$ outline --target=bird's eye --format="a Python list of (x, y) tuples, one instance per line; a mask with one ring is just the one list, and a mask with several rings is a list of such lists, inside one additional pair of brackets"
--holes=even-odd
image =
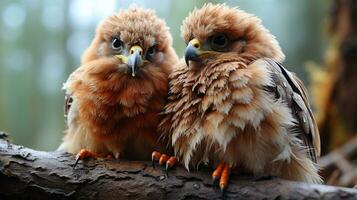
[(218, 35), (214, 35), (211, 40), (211, 45), (212, 49), (219, 51), (220, 51), (224, 50), (225, 46), (226, 48), (228, 44), (228, 38), (223, 34), (216, 34)]
[(155, 45), (151, 47), (147, 50), (146, 55), (146, 59), (150, 61), (153, 60), (154, 57), (156, 52), (156, 46)]
[(116, 51), (121, 51), (123, 47), (124, 44), (123, 43), (121, 40), (115, 37), (114, 39), (113, 37), (112, 44), (112, 48)]

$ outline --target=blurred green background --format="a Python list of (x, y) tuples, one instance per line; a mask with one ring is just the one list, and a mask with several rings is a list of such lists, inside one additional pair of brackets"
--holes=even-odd
[(324, 20), (327, 14), (330, 1), (322, 0), (247, 0), (213, 1), (141, 0), (135, 1), (117, 0), (0, 0), (0, 129), (9, 133), (11, 138), (14, 143), (41, 150), (55, 150), (60, 143), (65, 127), (63, 112), (64, 93), (61, 88), (67, 77), (79, 64), (81, 54), (88, 45), (93, 37), (97, 23), (101, 20), (122, 8), (126, 8), (132, 4), (141, 5), (142, 7), (155, 9), (158, 15), (166, 20), (171, 29), (174, 39), (174, 46), (181, 58), (185, 46), (180, 36), (180, 25), (185, 16), (195, 7), (199, 7), (206, 2), (220, 3), (225, 2), (229, 5), (239, 7), (258, 16), (263, 20), (263, 24), (277, 37), (287, 58), (283, 65), (295, 72), (306, 82), (307, 80), (304, 66), (307, 61), (322, 62), (326, 42), (323, 36)]

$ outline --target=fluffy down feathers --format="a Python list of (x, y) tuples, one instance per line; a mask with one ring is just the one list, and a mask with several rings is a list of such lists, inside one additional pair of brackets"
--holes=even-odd
[[(164, 146), (157, 143), (158, 134), (157, 127), (160, 120), (159, 114), (162, 110), (166, 100), (168, 89), (168, 76), (171, 71), (172, 65), (177, 61), (177, 57), (172, 47), (172, 38), (163, 20), (157, 18), (153, 11), (140, 8), (131, 8), (127, 10), (122, 10), (117, 14), (106, 19), (98, 26), (96, 35), (92, 43), (83, 55), (81, 66), (71, 74), (64, 86), (67, 94), (72, 99), (68, 111), (68, 130), (59, 149), (73, 153), (77, 153), (83, 148), (97, 153), (112, 154), (116, 157), (131, 159), (150, 159), (151, 152), (156, 149), (160, 150)], [(129, 49), (135, 45), (140, 47), (143, 51), (140, 55), (143, 59), (143, 64), (138, 71), (135, 77), (132, 77), (125, 62), (116, 56), (129, 56)], [(118, 40), (114, 49), (113, 43), (115, 38)]]
[[(201, 43), (195, 47), (200, 54), (199, 58), (190, 62), (188, 67), (182, 59), (171, 76), (169, 102), (164, 109), (165, 116), (160, 125), (165, 137), (171, 141), (176, 154), (187, 167), (206, 163), (215, 164), (226, 161), (231, 166), (250, 173), (278, 175), (283, 178), (317, 183), (321, 181), (316, 164), (314, 162), (320, 150), (319, 134), (309, 106), (304, 86), (298, 78), (286, 70), (278, 62), (283, 62), (284, 56), (276, 40), (262, 25), (258, 18), (241, 10), (223, 5), (208, 4), (199, 9), (195, 9), (184, 21), (181, 29), (184, 40), (189, 45), (194, 38)], [(214, 42), (216, 34), (225, 36), (229, 43), (219, 50), (214, 50)]]

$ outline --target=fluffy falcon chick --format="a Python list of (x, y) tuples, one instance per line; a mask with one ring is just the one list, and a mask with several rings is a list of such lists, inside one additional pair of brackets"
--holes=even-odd
[(175, 69), (171, 76), (169, 101), (165, 108), (165, 116), (160, 126), (164, 134), (172, 143), (176, 154), (186, 167), (207, 163), (213, 164), (217, 168), (212, 175), (214, 179), (220, 179), (221, 189), (226, 187), (231, 168), (257, 175), (267, 174), (274, 175), (287, 179), (317, 183), (321, 182), (316, 163), (316, 157), (320, 152), (319, 133), (309, 105), (305, 87), (298, 78), (279, 64), (284, 60), (284, 56), (278, 43), (273, 35), (261, 25), (260, 19), (237, 8), (231, 8), (225, 5), (206, 4), (200, 9), (194, 9), (183, 22), (181, 29), (183, 38), (187, 45), (185, 57)]
[(167, 145), (158, 146), (157, 139), (159, 135), (156, 128), (161, 119), (159, 114), (164, 107), (168, 91), (168, 76), (171, 71), (173, 64), (177, 62), (178, 58), (172, 46), (172, 38), (164, 21), (158, 18), (152, 10), (146, 10), (142, 8), (131, 8), (127, 10), (122, 10), (118, 13), (107, 18), (98, 27), (93, 42), (83, 55), (81, 66), (71, 74), (64, 86), (67, 94), (66, 109), (68, 113), (67, 121), (68, 127), (67, 132), (59, 149), (72, 153), (78, 153), (77, 160), (88, 156), (92, 157), (110, 155), (127, 159), (136, 159), (140, 160), (149, 159), (152, 151), (156, 149), (161, 149)]

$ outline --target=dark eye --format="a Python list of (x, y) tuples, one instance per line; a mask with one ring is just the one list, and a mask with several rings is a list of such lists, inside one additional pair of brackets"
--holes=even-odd
[(117, 51), (121, 51), (123, 47), (124, 44), (123, 43), (120, 39), (116, 38), (113, 38), (112, 43), (112, 48)]
[(218, 34), (214, 36), (213, 36), (211, 40), (211, 45), (212, 49), (217, 50), (217, 51), (224, 50), (224, 49), (228, 44), (228, 38), (223, 34)]
[(146, 59), (150, 61), (154, 58), (156, 51), (156, 46), (155, 45), (151, 47), (147, 50), (146, 55)]

